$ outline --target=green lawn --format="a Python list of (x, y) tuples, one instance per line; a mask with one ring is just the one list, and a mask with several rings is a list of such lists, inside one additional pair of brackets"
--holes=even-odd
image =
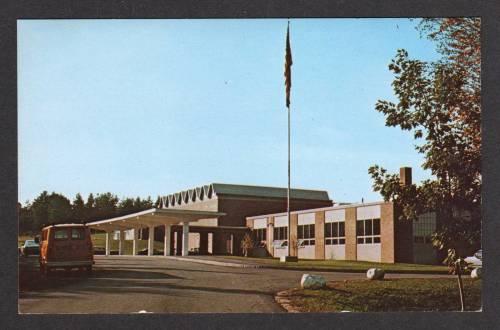
[(387, 273), (440, 273), (444, 274), (448, 273), (448, 267), (441, 265), (424, 265), (416, 264), (396, 263), (392, 264), (388, 263), (381, 263), (358, 261), (332, 260), (300, 260), (297, 262), (292, 262), (282, 263), (276, 258), (260, 258), (232, 256), (227, 256), (227, 258), (232, 259), (245, 260), (249, 262), (261, 264), (273, 267), (280, 267), (294, 269), (303, 269), (331, 271), (336, 271), (365, 272), (370, 268), (376, 267), (383, 269)]
[[(457, 279), (392, 279), (380, 281), (356, 280), (328, 283), (328, 288), (321, 290), (311, 290), (293, 289), (289, 298), (293, 306), (303, 312), (338, 312), (342, 311), (365, 312), (373, 312), (388, 311), (392, 312), (405, 311), (459, 311), (461, 307), (458, 288)], [(466, 311), (478, 311), (481, 307), (481, 281), (463, 278)]]
[[(96, 233), (92, 235), (92, 240), (94, 248), (98, 248), (105, 249), (106, 244), (105, 239), (106, 235), (103, 233)], [(123, 250), (125, 255), (132, 255), (132, 240), (125, 240)], [(138, 251), (145, 249), (147, 249), (148, 245), (148, 240), (138, 240)], [(111, 251), (118, 251), (119, 241), (117, 240), (112, 240), (111, 245)], [(159, 242), (155, 241), (154, 244), (154, 250), (157, 250), (163, 252), (163, 242)]]

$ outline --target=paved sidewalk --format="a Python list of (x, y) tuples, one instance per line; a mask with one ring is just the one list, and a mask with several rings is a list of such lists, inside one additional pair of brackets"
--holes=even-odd
[[(171, 256), (165, 257), (174, 260), (190, 262), (217, 266), (241, 268), (251, 268), (272, 269), (276, 269), (290, 271), (319, 272), (353, 273), (366, 273), (367, 269), (349, 269), (307, 266), (291, 265), (282, 265), (278, 263), (271, 264), (261, 263), (252, 259), (239, 259), (223, 256), (193, 255), (188, 256)], [(420, 277), (419, 275), (438, 277), (447, 277), (452, 275), (440, 272), (424, 272), (418, 271), (414, 272), (408, 271), (402, 271), (390, 270), (385, 273), (390, 274), (410, 275), (406, 277)]]
[(229, 267), (244, 268), (275, 268), (273, 267), (266, 267), (266, 265), (259, 264), (251, 261), (247, 262), (242, 260), (231, 260), (227, 258), (220, 257), (214, 256), (187, 256), (183, 257), (179, 256), (168, 256), (164, 258), (174, 260), (183, 261), (204, 264), (219, 266)]

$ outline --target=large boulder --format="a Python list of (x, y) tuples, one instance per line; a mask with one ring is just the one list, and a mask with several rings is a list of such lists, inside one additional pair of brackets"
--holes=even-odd
[(383, 269), (377, 268), (371, 268), (367, 271), (366, 275), (369, 280), (380, 280), (384, 279), (384, 277), (385, 273)]
[(481, 279), (482, 277), (482, 268), (480, 267), (478, 268), (476, 268), (471, 271), (471, 278), (476, 279)]
[(303, 274), (301, 280), (301, 287), (304, 289), (320, 289), (326, 286), (326, 281), (322, 276), (316, 275), (307, 274)]

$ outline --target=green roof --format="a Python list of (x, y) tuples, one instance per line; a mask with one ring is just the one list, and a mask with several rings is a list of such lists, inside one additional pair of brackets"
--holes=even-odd
[[(252, 196), (253, 197), (282, 198), (287, 198), (287, 188), (274, 187), (262, 186), (242, 185), (219, 183), (212, 183), (213, 189), (216, 195)], [(291, 199), (303, 199), (329, 201), (328, 191), (315, 190), (299, 189), (291, 188)]]

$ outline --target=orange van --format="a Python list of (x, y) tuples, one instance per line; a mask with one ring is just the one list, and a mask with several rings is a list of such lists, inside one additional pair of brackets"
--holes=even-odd
[(94, 263), (93, 256), (93, 248), (91, 238), (90, 229), (86, 226), (82, 224), (60, 224), (44, 227), (42, 230), (40, 246), (40, 255), (39, 259), (40, 267), (40, 271), (46, 274), (52, 269), (63, 268), (66, 270), (70, 270), (74, 268), (85, 269), (90, 272)]

